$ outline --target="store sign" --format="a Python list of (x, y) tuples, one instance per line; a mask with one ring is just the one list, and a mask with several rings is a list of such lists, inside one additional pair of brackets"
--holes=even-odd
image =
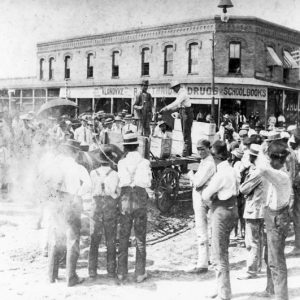
[(216, 98), (223, 98), (247, 100), (267, 100), (267, 88), (265, 87), (248, 86), (242, 85), (243, 86), (233, 85), (224, 85), (215, 87), (213, 94), (212, 91), (211, 86), (199, 85), (187, 85), (187, 89), (188, 93), (191, 98), (204, 98), (211, 97), (212, 93)]
[(116, 98), (132, 98), (133, 96), (133, 89), (132, 87), (122, 86), (103, 86), (95, 88), (94, 89), (94, 97), (97, 98), (111, 98), (109, 97)]

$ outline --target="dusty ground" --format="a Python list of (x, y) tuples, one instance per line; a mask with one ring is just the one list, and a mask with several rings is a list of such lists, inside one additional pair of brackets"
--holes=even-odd
[[(194, 265), (196, 257), (195, 235), (192, 218), (188, 218), (185, 224), (181, 218), (174, 218), (172, 222), (178, 224), (173, 228), (179, 229), (183, 223), (181, 233), (159, 243), (147, 247), (147, 267), (149, 279), (141, 284), (134, 283), (133, 273), (134, 250), (130, 250), (130, 281), (123, 285), (119, 285), (113, 280), (106, 278), (104, 262), (105, 256), (104, 250), (101, 248), (100, 263), (100, 274), (96, 281), (88, 281), (87, 276), (87, 238), (83, 238), (82, 243), (81, 257), (78, 266), (78, 274), (87, 279), (83, 284), (72, 288), (67, 288), (64, 279), (64, 269), (60, 269), (61, 280), (54, 284), (49, 284), (46, 279), (47, 259), (41, 255), (40, 242), (42, 230), (33, 230), (35, 209), (31, 204), (6, 202), (3, 198), (0, 203), (0, 299), (21, 299), (36, 300), (45, 299), (49, 300), (56, 299), (157, 299), (171, 300), (180, 299), (205, 299), (205, 295), (213, 291), (215, 286), (214, 273), (211, 269), (206, 275), (191, 275), (186, 271)], [(245, 281), (235, 279), (245, 265), (245, 248), (240, 247), (240, 243), (233, 243), (230, 249), (231, 277), (233, 294), (233, 299), (259, 299), (253, 294), (264, 289), (266, 282), (265, 271), (257, 279)], [(290, 299), (300, 299), (300, 258), (288, 258)], [(292, 248), (292, 236), (287, 243), (286, 251), (289, 252)], [(174, 229), (167, 224), (170, 233)]]

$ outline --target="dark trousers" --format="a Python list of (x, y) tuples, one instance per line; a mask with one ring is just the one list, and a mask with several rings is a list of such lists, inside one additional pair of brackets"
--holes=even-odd
[(287, 236), (289, 227), (289, 219), (288, 208), (286, 208), (276, 212), (266, 208), (265, 211), (265, 222), (267, 234), (267, 290), (270, 294), (275, 292), (276, 299), (284, 300), (288, 300), (287, 276), (287, 272), (286, 261), (284, 253), (285, 244), (285, 240)]
[(81, 212), (81, 205), (80, 200), (74, 201), (73, 197), (66, 194), (57, 205), (57, 209), (51, 217), (51, 223), (49, 247), (48, 257), (49, 257), (48, 273), (50, 282), (54, 282), (58, 275), (59, 265), (59, 261), (63, 254), (65, 249), (67, 250), (66, 265), (66, 277), (68, 285), (77, 279), (76, 266), (80, 251), (79, 245), (80, 239), (81, 220), (80, 216)]
[(212, 223), (212, 261), (216, 272), (217, 284), (217, 290), (218, 296), (222, 299), (231, 299), (231, 288), (229, 272), (229, 256), (228, 251), (230, 240), (230, 234), (235, 225), (238, 217), (236, 203), (236, 197), (233, 197), (228, 200), (224, 201), (219, 200), (213, 201), (212, 208), (211, 225)]
[(257, 275), (261, 265), (262, 252), (263, 246), (263, 230), (264, 220), (262, 219), (246, 219), (246, 230), (245, 239), (246, 249), (248, 250), (247, 265), (247, 272), (252, 275)]
[(182, 156), (188, 156), (192, 154), (192, 147), (191, 130), (193, 122), (193, 112), (191, 107), (187, 108), (184, 108), (180, 109), (181, 122), (183, 135), (184, 145)]
[(105, 238), (107, 250), (107, 271), (110, 276), (114, 276), (116, 272), (116, 246), (117, 224), (117, 220), (118, 216), (117, 209), (116, 200), (108, 197), (107, 201), (113, 202), (112, 206), (104, 208), (100, 203), (96, 203), (92, 210), (90, 224), (90, 233), (91, 239), (89, 252), (88, 265), (89, 276), (93, 277), (97, 275), (98, 251), (101, 240), (103, 233), (105, 234)]
[(126, 275), (128, 272), (128, 253), (129, 241), (132, 225), (133, 227), (136, 240), (136, 257), (135, 272), (136, 276), (145, 274), (146, 260), (146, 238), (147, 216), (147, 212), (145, 208), (141, 208), (135, 210), (130, 213), (121, 214), (120, 221), (120, 239), (118, 261), (118, 274), (122, 275)]
[(141, 121), (142, 131), (142, 135), (145, 136), (149, 137), (151, 132), (150, 127), (150, 120), (152, 120), (148, 117), (143, 117), (143, 119)]
[(293, 219), (295, 235), (295, 248), (300, 249), (300, 189), (295, 189), (295, 194), (293, 210)]

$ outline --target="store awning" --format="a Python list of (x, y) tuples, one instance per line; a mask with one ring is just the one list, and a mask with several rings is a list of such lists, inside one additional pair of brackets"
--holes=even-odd
[(293, 69), (293, 68), (297, 68), (299, 67), (297, 63), (290, 53), (288, 51), (284, 50), (283, 53), (284, 53), (283, 58), (284, 56), (284, 60), (283, 62), (284, 68)]
[[(192, 104), (205, 105), (211, 105), (212, 100), (210, 99), (205, 99), (199, 98), (201, 99), (194, 98), (190, 98)], [(217, 106), (218, 102), (218, 99), (215, 98), (214, 102)]]
[(278, 56), (275, 51), (272, 47), (267, 47), (267, 66), (283, 66), (283, 64), (279, 57)]

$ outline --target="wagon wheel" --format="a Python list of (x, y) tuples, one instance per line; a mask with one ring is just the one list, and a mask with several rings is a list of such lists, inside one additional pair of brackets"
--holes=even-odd
[(157, 184), (155, 193), (157, 206), (159, 210), (163, 213), (164, 213), (168, 212), (171, 207), (174, 203), (176, 199), (178, 194), (179, 184), (179, 172), (174, 169), (170, 168), (166, 168), (166, 169), (162, 171), (158, 180), (157, 179)]

